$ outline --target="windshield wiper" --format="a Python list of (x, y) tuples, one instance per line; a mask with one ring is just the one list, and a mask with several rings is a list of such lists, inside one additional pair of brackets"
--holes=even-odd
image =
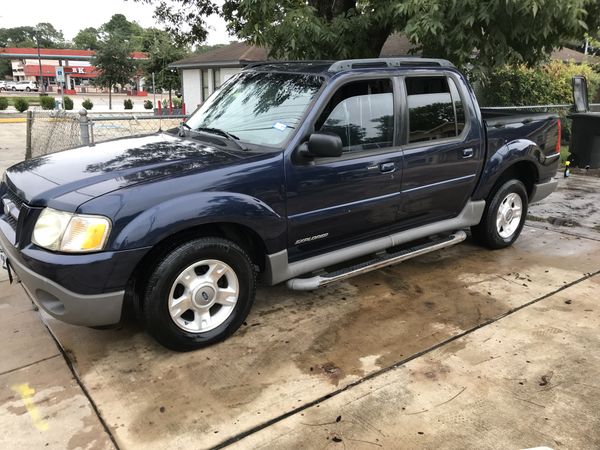
[[(208, 127), (199, 127), (192, 130), (195, 131), (202, 132), (219, 135), (226, 138), (231, 141), (235, 143), (241, 150), (245, 151), (249, 150), (239, 142), (240, 138), (224, 130), (218, 128)], [(192, 128), (186, 124), (188, 128)]]

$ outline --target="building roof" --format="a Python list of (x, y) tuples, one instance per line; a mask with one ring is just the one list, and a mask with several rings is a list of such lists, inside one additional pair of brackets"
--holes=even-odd
[[(58, 59), (81, 60), (90, 60), (94, 55), (96, 51), (88, 50), (66, 49), (52, 49), (40, 48), (39, 51), (40, 59)], [(38, 59), (38, 48), (19, 48), (7, 47), (5, 48), (0, 48), (0, 58), (13, 59), (23, 58), (32, 59)], [(140, 52), (131, 52), (131, 57), (134, 59), (147, 59), (148, 57), (146, 53)]]
[(395, 33), (390, 35), (384, 44), (380, 53), (379, 57), (393, 57), (409, 55), (420, 55), (421, 52), (417, 52), (411, 53), (411, 51), (417, 47), (411, 43), (405, 35), (399, 33)]
[(551, 59), (566, 62), (585, 63), (593, 63), (597, 64), (600, 63), (600, 57), (593, 55), (587, 55), (581, 52), (569, 48), (563, 47), (563, 48), (554, 50), (551, 55)]
[(242, 67), (250, 63), (255, 62), (264, 61), (268, 59), (268, 51), (264, 48), (255, 46), (242, 42), (235, 42), (223, 47), (219, 48), (197, 55), (192, 56), (175, 62), (169, 65), (173, 68), (199, 68), (222, 67)]

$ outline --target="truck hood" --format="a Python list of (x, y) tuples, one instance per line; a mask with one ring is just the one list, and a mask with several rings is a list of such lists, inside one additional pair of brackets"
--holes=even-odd
[(116, 140), (57, 153), (22, 162), (6, 170), (6, 180), (9, 187), (25, 202), (34, 206), (47, 206), (51, 200), (63, 199), (61, 203), (70, 204), (73, 208), (90, 199), (121, 188), (163, 177), (192, 170), (225, 165), (239, 161), (243, 156), (241, 152), (227, 151), (206, 143), (181, 138), (168, 134), (162, 134)]

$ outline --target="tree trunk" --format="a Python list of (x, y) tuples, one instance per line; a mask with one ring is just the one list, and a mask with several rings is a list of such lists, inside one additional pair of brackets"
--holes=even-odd
[(109, 84), (109, 110), (112, 110), (112, 84)]

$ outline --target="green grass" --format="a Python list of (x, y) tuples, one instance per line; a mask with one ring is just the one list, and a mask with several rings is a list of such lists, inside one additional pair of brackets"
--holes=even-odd
[(560, 152), (561, 158), (560, 156), (561, 161), (561, 165), (562, 164), (567, 160), (570, 153), (569, 150), (569, 146), (567, 145), (563, 146), (561, 146), (561, 150)]

